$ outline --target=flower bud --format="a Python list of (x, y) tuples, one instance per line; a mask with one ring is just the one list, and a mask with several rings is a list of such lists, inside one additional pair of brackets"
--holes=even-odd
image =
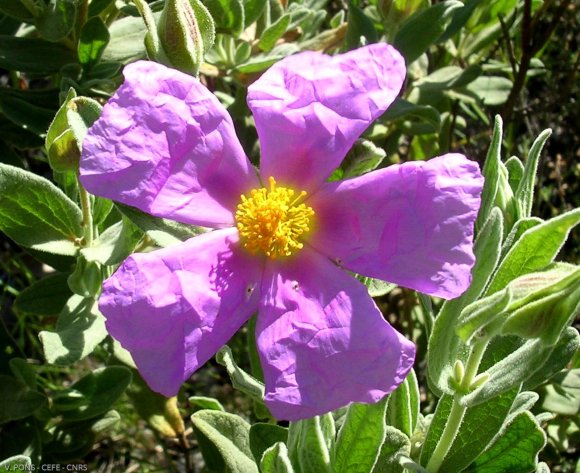
[(205, 50), (209, 49), (213, 44), (215, 36), (215, 27), (211, 16), (205, 6), (198, 0), (167, 0), (157, 24), (157, 30), (160, 46), (163, 50), (164, 54), (170, 65), (182, 71), (197, 76), (203, 61)]
[(504, 228), (506, 233), (510, 231), (513, 225), (518, 220), (518, 210), (517, 201), (508, 180), (508, 170), (501, 162), (498, 171), (498, 188), (494, 202), (494, 206), (497, 206), (501, 210), (504, 217)]
[(87, 261), (84, 257), (79, 257), (74, 272), (67, 278), (68, 285), (72, 292), (83, 297), (96, 297), (100, 292), (102, 284), (102, 275), (100, 266), (97, 262)]
[(523, 297), (513, 302), (501, 330), (502, 334), (514, 334), (526, 338), (540, 338), (547, 346), (556, 343), (561, 333), (571, 320), (578, 315), (580, 308), (580, 269), (574, 265), (563, 263), (555, 263), (543, 271), (529, 274), (516, 279), (513, 284), (515, 293), (521, 293)]

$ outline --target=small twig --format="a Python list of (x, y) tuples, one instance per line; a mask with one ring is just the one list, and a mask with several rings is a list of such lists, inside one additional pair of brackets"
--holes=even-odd
[(498, 17), (506, 45), (508, 56), (514, 77), (517, 73), (517, 62), (512, 48), (511, 39), (509, 35), (509, 31), (504, 21), (503, 15), (499, 14)]
[(519, 67), (512, 88), (501, 112), (504, 123), (508, 123), (518, 98), (523, 88), (529, 67), (531, 63), (532, 54), (531, 41), (531, 12), (532, 4), (531, 0), (525, 0), (522, 25), (521, 43), (522, 55)]
[(187, 437), (186, 430), (180, 434), (179, 438), (179, 442), (184, 454), (186, 467), (186, 473), (195, 473), (195, 464), (194, 466), (192, 451)]

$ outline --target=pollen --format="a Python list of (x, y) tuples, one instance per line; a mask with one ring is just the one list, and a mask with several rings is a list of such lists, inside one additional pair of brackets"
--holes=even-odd
[(262, 253), (272, 259), (288, 256), (303, 248), (303, 239), (310, 230), (311, 219), (314, 215), (314, 210), (303, 202), (307, 194), (304, 190), (298, 194), (291, 188), (278, 186), (274, 178), (269, 177), (269, 188), (254, 189), (248, 194), (242, 196), (236, 212), (236, 221), (243, 246), (250, 252), (254, 254)]

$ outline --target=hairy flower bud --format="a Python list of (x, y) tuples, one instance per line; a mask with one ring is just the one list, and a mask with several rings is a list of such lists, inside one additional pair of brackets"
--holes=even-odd
[(157, 29), (160, 45), (171, 66), (196, 76), (203, 61), (205, 50), (212, 46), (215, 36), (215, 29), (213, 21), (206, 7), (198, 0), (167, 0), (157, 24)]
[(518, 218), (518, 210), (517, 201), (508, 180), (508, 169), (501, 162), (498, 171), (498, 188), (494, 203), (494, 205), (500, 208), (503, 214), (506, 232), (510, 230), (515, 222)]

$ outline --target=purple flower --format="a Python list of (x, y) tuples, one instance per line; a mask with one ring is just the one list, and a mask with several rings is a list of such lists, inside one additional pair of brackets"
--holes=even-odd
[(100, 303), (110, 334), (130, 351), (141, 373), (152, 389), (169, 397), (257, 311), (256, 341), (265, 377), (265, 401), (275, 418), (293, 420), (319, 415), (352, 402), (375, 402), (400, 385), (414, 362), (414, 345), (388, 325), (363, 285), (342, 269), (389, 281), (433, 295), (452, 299), (468, 288), (474, 257), (472, 252), (473, 226), (480, 203), (482, 179), (478, 166), (461, 155), (449, 154), (424, 162), (410, 162), (339, 182), (325, 182), (362, 132), (392, 103), (402, 87), (406, 67), (399, 53), (387, 44), (375, 44), (334, 57), (308, 51), (281, 60), (248, 89), (248, 103), (254, 115), (261, 146), (261, 169), (258, 177), (235, 135), (233, 124), (224, 107), (198, 80), (153, 62), (138, 62), (125, 67), (125, 80), (88, 134), (83, 147), (81, 182), (92, 193), (130, 205), (157, 216), (216, 229), (175, 246), (129, 257), (104, 285)]

